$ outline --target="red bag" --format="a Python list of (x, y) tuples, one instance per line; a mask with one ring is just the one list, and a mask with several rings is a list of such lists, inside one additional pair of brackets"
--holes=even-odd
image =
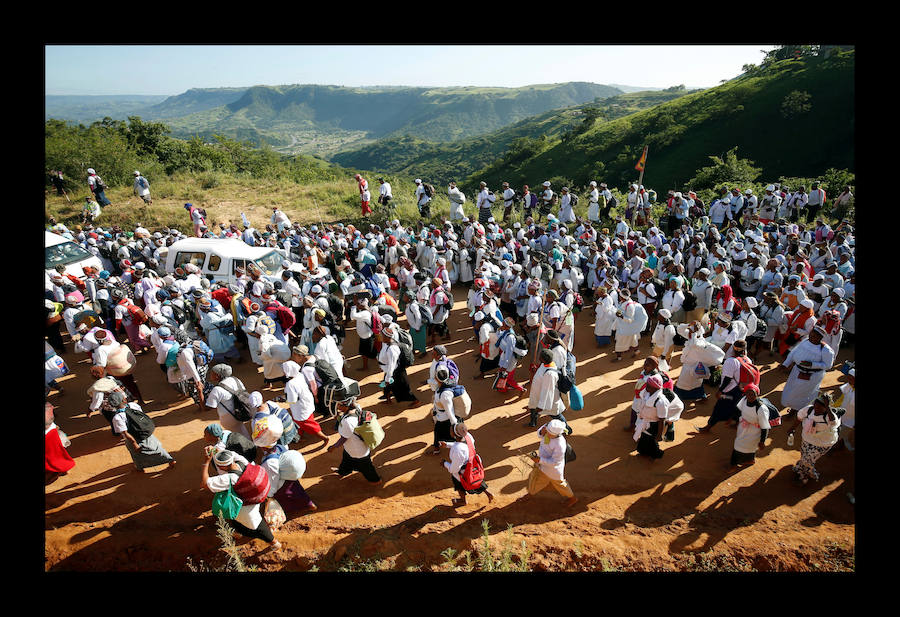
[(148, 319), (144, 311), (139, 307), (134, 304), (129, 303), (127, 307), (128, 312), (134, 324), (139, 325), (147, 323)]
[(469, 458), (467, 463), (460, 473), (460, 482), (465, 490), (475, 490), (479, 488), (483, 482), (484, 478), (484, 469), (482, 461), (479, 455), (475, 451), (474, 444), (471, 437), (467, 433), (466, 441), (469, 451)]
[(752, 384), (758, 387), (760, 382), (760, 372), (746, 357), (738, 356), (736, 358), (740, 365), (739, 384), (740, 392), (743, 392), (747, 385)]
[(265, 309), (266, 311), (272, 318), (277, 320), (283, 332), (287, 333), (296, 323), (296, 316), (290, 308), (281, 305), (277, 306), (271, 305)]
[(267, 472), (259, 465), (250, 463), (245, 469), (233, 487), (234, 491), (242, 500), (245, 504), (253, 504), (262, 503), (266, 498), (270, 489), (270, 481)]

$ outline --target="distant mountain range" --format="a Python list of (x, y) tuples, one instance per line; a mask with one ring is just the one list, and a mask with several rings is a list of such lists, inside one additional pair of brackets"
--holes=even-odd
[[(315, 85), (258, 86), (247, 88), (192, 89), (172, 97), (46, 97), (46, 117), (85, 123), (110, 115), (114, 120), (136, 115), (147, 121), (162, 121), (170, 126), (174, 136), (186, 137), (197, 134), (207, 138), (219, 134), (269, 145), (283, 152), (301, 152), (325, 156), (381, 138), (409, 135), (436, 142), (457, 140), (484, 134), (552, 109), (560, 109), (624, 93), (620, 89), (605, 85), (583, 82), (560, 83), (509, 88), (457, 87), (447, 88), (424, 88), (381, 86), (361, 88)], [(97, 112), (90, 113), (92, 104)]]

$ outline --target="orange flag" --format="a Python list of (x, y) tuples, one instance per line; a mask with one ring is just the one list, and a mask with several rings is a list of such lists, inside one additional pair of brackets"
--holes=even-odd
[(648, 146), (645, 146), (642, 153), (641, 157), (637, 164), (636, 163), (635, 169), (639, 171), (644, 171), (647, 155), (648, 150)]

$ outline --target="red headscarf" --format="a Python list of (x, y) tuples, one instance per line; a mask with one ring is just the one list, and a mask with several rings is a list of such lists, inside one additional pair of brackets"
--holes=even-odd
[(726, 284), (722, 286), (722, 292), (719, 301), (722, 303), (723, 307), (727, 307), (733, 295), (733, 291), (730, 285)]

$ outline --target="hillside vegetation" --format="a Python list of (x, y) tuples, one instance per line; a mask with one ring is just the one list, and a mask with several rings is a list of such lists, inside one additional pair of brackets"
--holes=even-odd
[[(766, 69), (756, 69), (717, 87), (705, 90), (608, 122), (601, 122), (579, 135), (549, 139), (516, 156), (505, 157), (472, 174), (463, 184), (470, 191), (482, 180), (495, 187), (505, 180), (516, 186), (553, 176), (565, 179), (572, 185), (583, 188), (592, 180), (605, 181), (611, 186), (625, 186), (639, 177), (634, 167), (645, 144), (650, 146), (644, 184), (662, 190), (683, 188), (710, 156), (722, 156), (737, 145), (741, 155), (755, 161), (763, 177), (794, 176), (813, 176), (830, 167), (854, 169), (854, 51), (837, 52), (829, 57), (811, 56), (773, 62)], [(796, 104), (795, 93), (809, 93), (805, 104)]]
[(617, 95), (561, 110), (553, 110), (520, 121), (486, 135), (455, 141), (438, 143), (411, 136), (385, 138), (358, 148), (333, 155), (330, 159), (341, 166), (380, 170), (428, 178), (430, 182), (443, 185), (465, 177), (507, 155), (516, 156), (524, 149), (543, 146), (548, 139), (561, 138), (567, 134), (575, 134), (592, 126), (596, 122), (609, 121), (679, 97), (689, 93), (683, 88), (677, 87), (663, 91), (649, 91)]

